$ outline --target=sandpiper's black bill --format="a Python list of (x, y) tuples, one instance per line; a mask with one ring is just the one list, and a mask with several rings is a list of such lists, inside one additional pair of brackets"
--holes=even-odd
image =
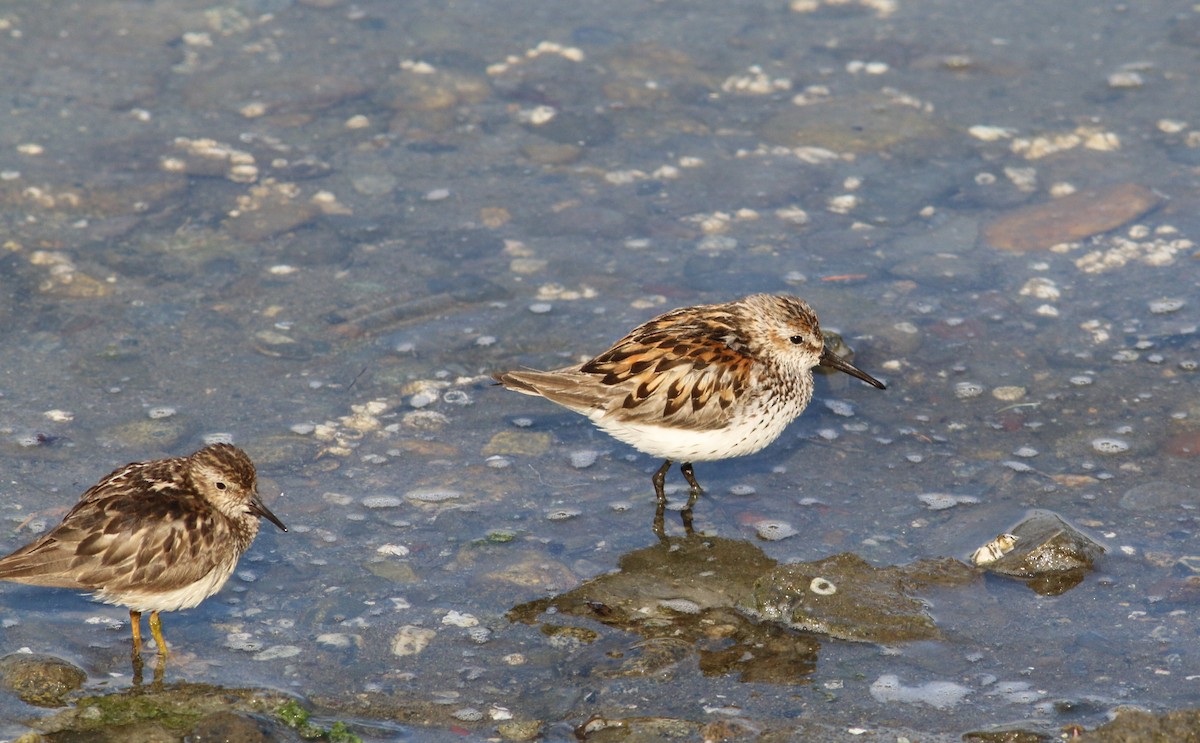
[(854, 366), (844, 359), (831, 352), (829, 349), (824, 349), (819, 362), (821, 366), (829, 367), (841, 371), (859, 379), (879, 389), (886, 389), (886, 385), (873, 377)]
[(288, 531), (286, 526), (265, 506), (256, 494), (250, 501), (250, 506), (249, 510), (261, 518), (266, 518), (279, 528), (283, 533)]

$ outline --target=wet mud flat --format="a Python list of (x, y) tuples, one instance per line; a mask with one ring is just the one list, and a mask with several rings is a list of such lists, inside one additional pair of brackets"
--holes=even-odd
[[(15, 548), (57, 521), (86, 485), (122, 462), (188, 452), (215, 436), (232, 437), (258, 464), (271, 505), (293, 532), (260, 537), (225, 590), (197, 609), (164, 617), (175, 654), (157, 683), (153, 663), (134, 685), (123, 612), (62, 592), (0, 586), (4, 668), (0, 737), (154, 734), (169, 740), (236, 730), (249, 740), (349, 734), (368, 739), (786, 739), (859, 740), (872, 731), (917, 740), (1045, 739), (1086, 730), (1096, 740), (1169, 738), (1194, 720), (1197, 406), (1197, 159), (1200, 125), (1189, 109), (1200, 20), (1168, 4), (965, 7), (949, 3), (699, 3), (688, 12), (637, 3), (565, 4), (522, 15), (492, 4), (300, 2), (8, 4), (0, 14), (9, 122), (0, 137), (1, 456), (0, 547)], [(650, 534), (652, 463), (570, 415), (491, 387), (491, 372), (521, 365), (553, 369), (606, 347), (630, 327), (668, 309), (761, 291), (799, 294), (890, 389), (879, 396), (824, 378), (809, 409), (772, 447), (750, 458), (703, 465), (693, 541), (669, 512), (667, 545)], [(1030, 574), (1043, 558), (1071, 562), (1061, 527), (1018, 529), (1032, 511), (1049, 512), (1085, 539), (1076, 576)]]

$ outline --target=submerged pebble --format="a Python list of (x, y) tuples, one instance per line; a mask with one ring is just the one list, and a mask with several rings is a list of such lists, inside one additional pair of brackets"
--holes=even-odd
[(436, 637), (437, 632), (432, 629), (411, 625), (404, 625), (392, 637), (391, 648), (393, 655), (401, 657), (419, 654), (426, 649), (431, 641)]
[(1186, 304), (1185, 300), (1178, 298), (1164, 298), (1149, 302), (1148, 307), (1151, 313), (1156, 314), (1167, 314), (1175, 312), (1181, 309)]
[(957, 495), (942, 493), (925, 493), (918, 495), (918, 500), (931, 510), (944, 510), (962, 504), (975, 504), (979, 503), (979, 499), (975, 496)]
[(404, 496), (406, 500), (424, 503), (434, 503), (461, 498), (462, 494), (458, 491), (432, 488), (419, 488), (407, 492)]
[(441, 620), (442, 624), (452, 626), (464, 628), (475, 627), (479, 625), (479, 620), (474, 616), (470, 614), (451, 610)]
[(1080, 241), (1090, 236), (1110, 231), (1148, 212), (1163, 200), (1152, 190), (1135, 183), (1122, 183), (1091, 190), (1081, 191), (1049, 201), (1013, 209), (986, 225), (983, 232), (984, 240), (993, 247), (1016, 252), (1024, 252), (1048, 249), (1057, 244)]
[(1123, 439), (1112, 437), (1099, 437), (1091, 440), (1091, 445), (1092, 449), (1099, 453), (1107, 455), (1114, 455), (1123, 453), (1129, 450), (1130, 446), (1128, 442)]
[(799, 532), (788, 523), (784, 521), (770, 520), (765, 520), (759, 522), (755, 525), (757, 536), (766, 541), (778, 541), (795, 535)]
[(841, 400), (831, 399), (824, 401), (827, 409), (834, 414), (843, 417), (854, 417), (854, 408), (852, 404)]
[(871, 684), (869, 691), (872, 697), (882, 703), (900, 702), (905, 703), (924, 703), (939, 709), (949, 709), (960, 703), (972, 691), (967, 687), (948, 681), (931, 681), (918, 686), (905, 686), (896, 674), (884, 674)]
[(594, 450), (577, 450), (570, 453), (570, 459), (572, 467), (576, 469), (584, 469), (593, 465), (599, 456), (599, 452)]
[(969, 399), (977, 397), (983, 394), (985, 388), (981, 384), (969, 381), (956, 383), (954, 390), (955, 396), (960, 399)]
[(275, 645), (267, 648), (255, 654), (252, 659), (258, 661), (265, 661), (283, 659), (299, 656), (302, 652), (302, 648), (294, 645)]
[(360, 501), (364, 507), (373, 509), (384, 508), (391, 508), (400, 506), (403, 502), (401, 498), (394, 496), (379, 495), (365, 497)]

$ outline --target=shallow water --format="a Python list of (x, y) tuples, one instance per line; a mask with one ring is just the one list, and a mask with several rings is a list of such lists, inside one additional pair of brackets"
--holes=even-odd
[[(267, 501), (292, 532), (264, 530), (223, 592), (196, 609), (163, 617), (174, 652), (166, 680), (283, 690), (371, 738), (488, 736), (507, 719), (542, 721), (552, 740), (593, 716), (676, 720), (688, 733), (721, 722), (770, 731), (898, 729), (927, 740), (1011, 722), (1042, 732), (1100, 724), (1118, 704), (1165, 710), (1197, 705), (1194, 458), (1200, 450), (1196, 256), (1200, 119), (1195, 77), (1200, 15), (1166, 2), (1097, 7), (1090, 3), (604, 3), (176, 2), (8, 3), (0, 12), (0, 56), (9, 115), (0, 131), (0, 261), (2, 549), (16, 549), (57, 519), (83, 490), (124, 461), (191, 452), (211, 436), (231, 437), (258, 462)], [(878, 567), (970, 553), (1035, 508), (1050, 509), (1100, 539), (1108, 551), (1082, 585), (1053, 598), (993, 576), (927, 597), (943, 639), (882, 646), (767, 629), (771, 656), (806, 659), (758, 676), (706, 662), (721, 636), (672, 641), (577, 615), (512, 622), (510, 609), (571, 591), (652, 545), (652, 462), (554, 405), (493, 387), (490, 372), (523, 365), (547, 369), (600, 351), (638, 322), (671, 308), (765, 291), (806, 298), (888, 390), (822, 376), (811, 408), (774, 444), (751, 458), (700, 464), (696, 528), (789, 563), (853, 552)], [(75, 661), (91, 675), (90, 689), (129, 683), (127, 612), (61, 591), (4, 585), (0, 653), (29, 649)], [(0, 738), (16, 737), (42, 712), (2, 694)], [(1025, 211), (1054, 198), (1080, 199), (1047, 222)], [(686, 497), (677, 469), (668, 479), (676, 506)]]

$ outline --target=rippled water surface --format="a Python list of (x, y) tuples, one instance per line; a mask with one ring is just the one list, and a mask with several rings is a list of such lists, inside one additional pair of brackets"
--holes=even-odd
[[(1197, 253), (1200, 236), (1200, 12), (1177, 3), (782, 2), (410, 2), (319, 0), (9, 3), (0, 7), (3, 125), (0, 129), (0, 463), (0, 550), (14, 550), (57, 521), (83, 490), (125, 461), (188, 453), (217, 437), (241, 444), (258, 463), (265, 499), (292, 531), (264, 530), (225, 589), (196, 609), (163, 616), (173, 653), (163, 680), (284, 694), (366, 739), (570, 739), (576, 726), (591, 740), (805, 735), (835, 741), (867, 730), (931, 742), (1007, 725), (1045, 734), (1100, 725), (1121, 704), (1162, 712), (1195, 707), (1200, 694), (1195, 540), (1200, 422)], [(611, 439), (579, 416), (492, 385), (494, 370), (556, 367), (598, 353), (636, 324), (673, 307), (733, 299), (757, 291), (804, 297), (886, 392), (840, 377), (818, 377), (815, 401), (776, 443), (752, 457), (698, 465), (700, 549), (669, 512), (670, 551), (651, 534), (653, 459)], [(916, 592), (938, 630), (927, 639), (880, 644), (806, 633), (748, 618), (744, 597), (768, 566), (854, 554), (876, 569), (969, 554), (1036, 508), (1053, 511), (1107, 548), (1082, 584), (1045, 596), (1014, 580), (983, 574)], [(127, 613), (57, 589), (0, 586), (0, 656), (27, 650), (68, 660), (89, 674), (81, 695), (130, 688)], [(15, 738), (56, 713), (0, 691), (0, 738)], [(677, 469), (667, 479), (674, 507), (687, 496)], [(679, 554), (713, 562), (697, 575)]]

